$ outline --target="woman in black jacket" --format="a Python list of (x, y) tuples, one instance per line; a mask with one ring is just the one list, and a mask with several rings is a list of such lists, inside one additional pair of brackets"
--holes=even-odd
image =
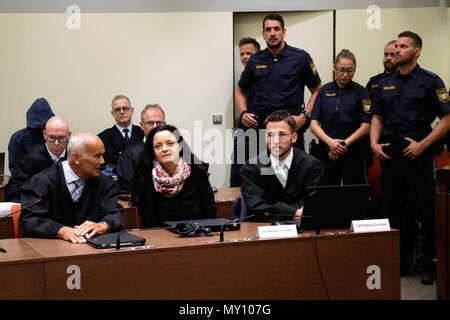
[(216, 211), (214, 194), (209, 181), (207, 172), (208, 165), (198, 160), (190, 151), (189, 147), (183, 140), (176, 127), (169, 125), (166, 125), (153, 129), (147, 138), (143, 154), (135, 173), (134, 182), (134, 192), (137, 202), (138, 211), (142, 219), (142, 224), (144, 228), (164, 226), (163, 222), (167, 221), (216, 218)]

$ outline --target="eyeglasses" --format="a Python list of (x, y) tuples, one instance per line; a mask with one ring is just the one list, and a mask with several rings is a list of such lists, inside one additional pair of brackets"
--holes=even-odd
[(292, 135), (292, 133), (289, 133), (281, 131), (276, 131), (274, 132), (267, 132), (266, 134), (267, 138), (271, 138), (270, 139), (275, 137), (284, 138), (288, 137)]
[(117, 107), (113, 109), (113, 112), (118, 113), (124, 112), (124, 113), (129, 111), (131, 108), (132, 107), (125, 106), (123, 107)]
[(64, 143), (68, 141), (68, 137), (66, 136), (48, 136), (47, 134), (46, 139), (50, 142), (55, 142), (57, 139), (59, 143)]
[(346, 73), (350, 74), (354, 72), (356, 70), (352, 69), (348, 69), (340, 68), (335, 70), (339, 71), (338, 72), (343, 74)]
[(165, 123), (165, 121), (146, 121), (148, 122), (143, 122), (143, 123), (148, 125), (151, 126), (155, 126), (153, 125), (159, 126), (163, 126)]

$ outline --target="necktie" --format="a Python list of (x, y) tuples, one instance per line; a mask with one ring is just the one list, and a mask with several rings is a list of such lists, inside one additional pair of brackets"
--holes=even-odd
[(124, 136), (126, 141), (128, 142), (130, 139), (129, 134), (128, 136), (129, 129), (124, 129), (123, 131), (125, 135)]
[(73, 190), (71, 195), (74, 202), (78, 202), (78, 201), (82, 194), (83, 190), (83, 185), (81, 180), (79, 179), (72, 182), (75, 186)]
[(286, 164), (281, 165), (283, 166), (279, 166), (278, 164), (276, 174), (279, 180), (283, 187), (284, 188), (286, 187), (288, 171), (288, 168)]

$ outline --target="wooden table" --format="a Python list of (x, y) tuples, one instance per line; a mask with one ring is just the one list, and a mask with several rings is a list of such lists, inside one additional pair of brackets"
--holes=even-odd
[(241, 193), (240, 187), (233, 187), (231, 188), (218, 188), (218, 190), (215, 194), (216, 214), (217, 218), (221, 218), (232, 219), (232, 206), (234, 199), (240, 195)]
[[(436, 271), (437, 299), (442, 300), (446, 300), (450, 299), (450, 250), (449, 246), (450, 240), (450, 195), (447, 190), (443, 191), (437, 192), (436, 197), (436, 250), (437, 266)], [(437, 169), (437, 185), (450, 185), (450, 166)]]
[(6, 253), (0, 252), (0, 299), (45, 299), (45, 279), (43, 276), (45, 272), (44, 267), (45, 261), (42, 256), (19, 239), (9, 239), (5, 240), (0, 240), (0, 247), (6, 250)]
[[(36, 272), (43, 272), (42, 276), (34, 276), (45, 282), (45, 299), (199, 299), (254, 300), (277, 299), (400, 299), (399, 231), (356, 234), (352, 233), (311, 235), (305, 234), (292, 238), (263, 240), (255, 239), (258, 223), (243, 223), (240, 231), (225, 232), (225, 242), (218, 244), (218, 235), (211, 237), (183, 238), (166, 230), (140, 230), (132, 233), (147, 238), (145, 247), (124, 248), (119, 251), (111, 250), (97, 250), (86, 245), (73, 244), (60, 240), (22, 238), (18, 240), (40, 255), (45, 262), (45, 268), (37, 267)], [(68, 289), (67, 282), (72, 275), (68, 270), (72, 265), (80, 269), (80, 289)], [(380, 289), (369, 289), (367, 284), (371, 276), (370, 267), (376, 265), (379, 269)], [(7, 241), (15, 240), (0, 240), (0, 247)], [(36, 299), (41, 298), (36, 292)]]

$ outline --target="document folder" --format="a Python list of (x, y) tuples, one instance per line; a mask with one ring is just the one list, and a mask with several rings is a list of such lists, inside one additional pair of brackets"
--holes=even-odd
[[(117, 246), (117, 243), (119, 232), (113, 233), (108, 233), (101, 235), (94, 236), (93, 238), (87, 240), (87, 244), (97, 249), (114, 248)], [(137, 246), (144, 245), (147, 239), (125, 232), (120, 232), (120, 247), (133, 246)]]

